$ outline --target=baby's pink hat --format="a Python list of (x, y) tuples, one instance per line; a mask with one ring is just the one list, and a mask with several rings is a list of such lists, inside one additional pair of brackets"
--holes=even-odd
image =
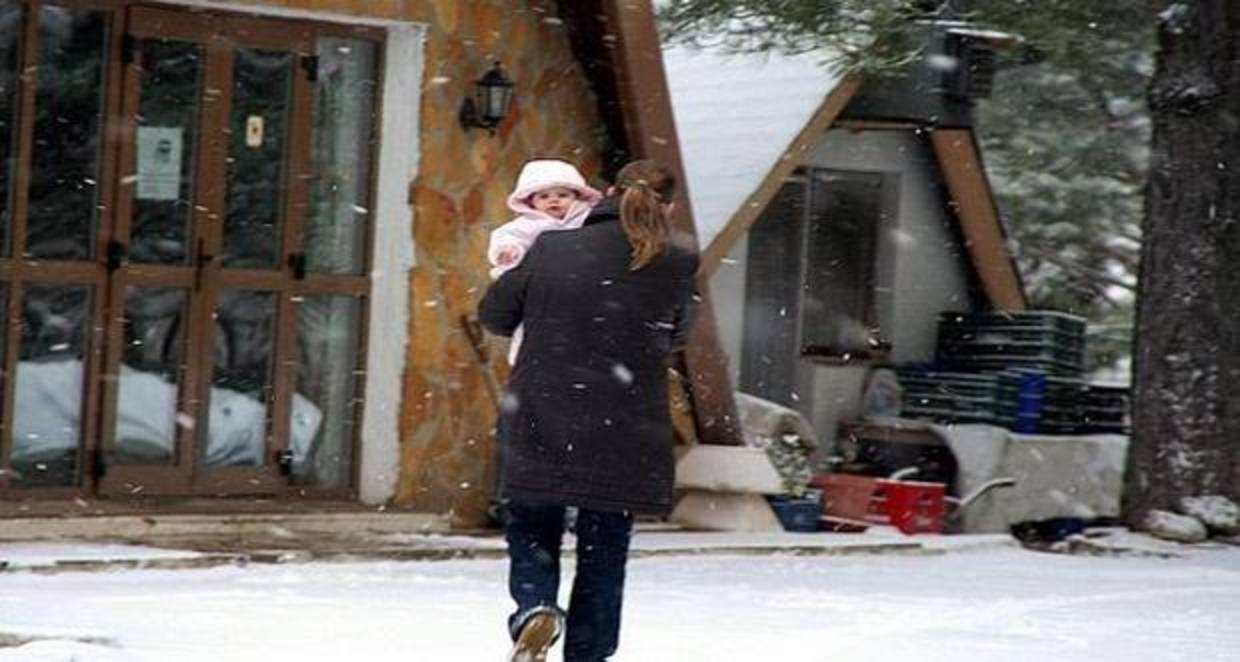
[(568, 162), (556, 159), (538, 159), (526, 162), (519, 175), (515, 188), (508, 198), (507, 203), (510, 209), (520, 211), (526, 208), (529, 196), (541, 190), (557, 187), (567, 188), (577, 193), (578, 197), (593, 206), (602, 198), (602, 193), (586, 184), (584, 178), (576, 168)]

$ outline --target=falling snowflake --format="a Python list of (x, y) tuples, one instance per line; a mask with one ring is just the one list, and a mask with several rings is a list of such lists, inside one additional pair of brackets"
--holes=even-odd
[(611, 370), (613, 375), (623, 386), (629, 386), (633, 383), (634, 377), (632, 372), (623, 363), (616, 363)]

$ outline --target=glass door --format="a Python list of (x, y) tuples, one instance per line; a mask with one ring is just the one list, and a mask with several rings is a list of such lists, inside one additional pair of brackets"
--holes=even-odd
[(382, 29), (177, 8), (153, 8), (128, 0), (0, 0), (0, 499), (105, 495), (272, 495), (290, 490), (298, 496), (347, 498), (354, 494), (370, 277), (371, 200)]
[(103, 408), (102, 443), (106, 466), (98, 487), (103, 494), (270, 494), (287, 487), (299, 447), (288, 443), (295, 418), (292, 389), (297, 312), (293, 296), (306, 267), (298, 253), (308, 198), (309, 143), (313, 39), (285, 23), (138, 7), (130, 9), (123, 53), (123, 134), (114, 232), (107, 249), (113, 314), (108, 331)]
[(0, 495), (75, 496), (88, 476), (95, 424), (99, 337), (106, 277), (98, 265), (100, 229), (106, 227), (111, 212), (106, 193), (114, 180), (106, 145), (105, 118), (113, 98), (109, 62), (112, 34), (110, 13), (97, 8), (68, 6), (59, 3), (0, 0)]

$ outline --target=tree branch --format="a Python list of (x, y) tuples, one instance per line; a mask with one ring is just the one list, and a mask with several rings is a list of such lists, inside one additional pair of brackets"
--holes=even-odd
[(1040, 248), (1034, 245), (1025, 244), (1021, 246), (1021, 250), (1074, 274), (1091, 278), (1102, 282), (1107, 285), (1118, 287), (1135, 293), (1137, 284), (1127, 282), (1103, 271), (1065, 259), (1048, 250)]

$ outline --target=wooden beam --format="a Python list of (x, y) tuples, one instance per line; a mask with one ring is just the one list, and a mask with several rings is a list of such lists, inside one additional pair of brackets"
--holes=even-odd
[(602, 5), (604, 0), (557, 0), (558, 16), (564, 20), (574, 56), (584, 69), (595, 97), (597, 107), (606, 131), (602, 170), (599, 174), (607, 181), (613, 181), (616, 173), (628, 160), (628, 135), (623, 112), (620, 105), (618, 82), (614, 62), (615, 50), (608, 37), (607, 19)]
[[(673, 224), (679, 232), (696, 237), (688, 192), (662, 56), (662, 47), (657, 30), (652, 3), (648, 0), (605, 0), (604, 9), (610, 34), (614, 36), (612, 57), (631, 157), (655, 159), (672, 169), (680, 182)], [(702, 299), (696, 324), (684, 357), (690, 380), (690, 395), (699, 438), (704, 443), (739, 445), (743, 442), (725, 353), (720, 343), (709, 294), (707, 272), (699, 272), (699, 292)]]
[(793, 139), (775, 164), (756, 188), (745, 200), (703, 253), (703, 272), (708, 276), (715, 271), (735, 245), (750, 229), (779, 190), (785, 179), (801, 164), (805, 154), (816, 146), (858, 89), (861, 79), (854, 76), (847, 76), (828, 93), (809, 121)]
[(1006, 238), (972, 133), (966, 129), (937, 129), (930, 132), (930, 139), (946, 183), (970, 256), (984, 291), (992, 306), (999, 310), (1019, 311), (1028, 308), (1025, 293), (1012, 257), (1007, 249)]
[(831, 128), (846, 129), (853, 132), (886, 130), (907, 131), (916, 131), (928, 129), (926, 125), (921, 123), (884, 120), (851, 119), (845, 118), (834, 122)]

